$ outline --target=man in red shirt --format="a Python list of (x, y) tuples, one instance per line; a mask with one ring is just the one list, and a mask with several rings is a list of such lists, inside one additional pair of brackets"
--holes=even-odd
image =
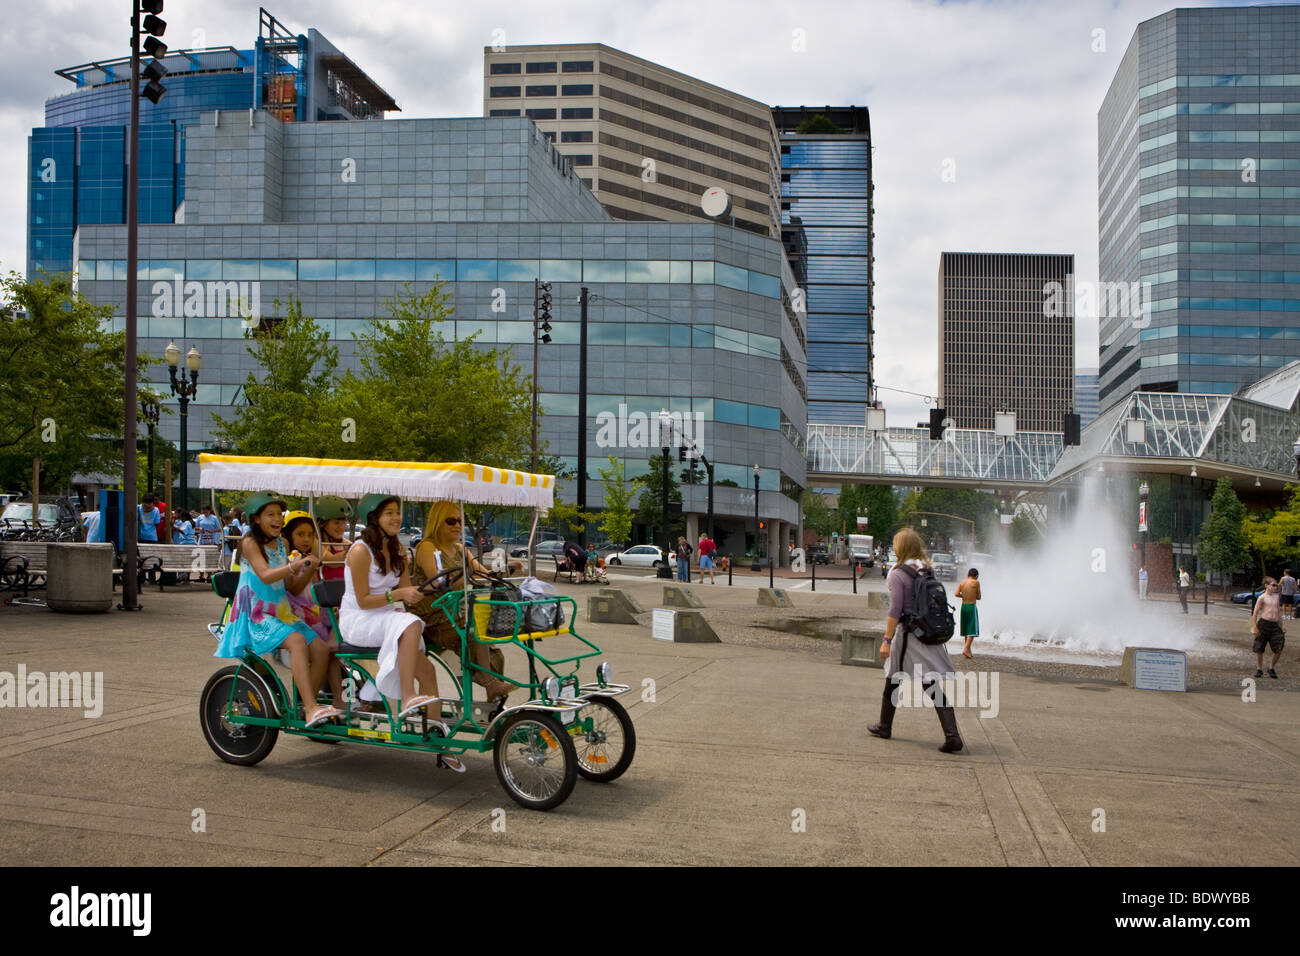
[(699, 563), (701, 584), (703, 579), (703, 574), (707, 571), (710, 578), (710, 583), (716, 583), (714, 576), (714, 569), (716, 549), (716, 545), (706, 532), (700, 536), (698, 543)]

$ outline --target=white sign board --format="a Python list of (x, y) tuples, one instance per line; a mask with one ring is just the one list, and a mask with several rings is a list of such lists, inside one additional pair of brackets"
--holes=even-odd
[(1186, 653), (1179, 651), (1143, 649), (1136, 649), (1134, 653), (1134, 677), (1132, 686), (1136, 689), (1144, 689), (1186, 692)]
[(652, 619), (652, 638), (673, 642), (675, 638), (675, 619), (676, 613), (675, 609), (654, 608)]

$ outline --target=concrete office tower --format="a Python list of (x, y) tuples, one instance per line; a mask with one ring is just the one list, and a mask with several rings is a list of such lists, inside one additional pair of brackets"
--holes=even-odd
[(873, 385), (874, 333), (873, 291), (874, 251), (870, 116), (866, 107), (778, 107), (771, 109), (780, 137), (782, 169), (782, 238), (796, 278), (805, 293), (808, 363), (808, 417), (810, 422), (862, 425)]
[(1227, 394), (1300, 356), (1300, 5), (1173, 10), (1138, 25), (1099, 111), (1099, 227), (1100, 279), (1115, 289), (1141, 282), (1150, 301), (1149, 314), (1102, 315), (1100, 330), (1100, 404), (1105, 409), (1135, 389)]
[(766, 105), (601, 44), (558, 44), (484, 49), (484, 116), (492, 117), (528, 116), (540, 126), (616, 220), (708, 221), (699, 202), (707, 187), (722, 186), (734, 200), (728, 224), (777, 239), (780, 234), (780, 163), (776, 130)]
[[(384, 118), (384, 112), (399, 110), (392, 97), (316, 29), (296, 35), (264, 10), (260, 11), (259, 34), (250, 49), (224, 45), (200, 49), (172, 49), (164, 59), (166, 95), (156, 104), (140, 100), (140, 223), (170, 223), (185, 216), (185, 128), (198, 122), (200, 111), (266, 110), (283, 122), (339, 121)], [(33, 129), (29, 137), (27, 274), (68, 272), (73, 268), (73, 238), (78, 224), (121, 224), (126, 222), (126, 208), (130, 67), (128, 58), (97, 60), (55, 71), (76, 89), (45, 100), (45, 127)]]
[(1064, 413), (1074, 405), (1074, 368), (1073, 255), (1019, 253), (945, 253), (941, 255), (939, 274), (939, 394), (949, 417), (958, 428), (993, 428), (995, 411), (1016, 411), (1018, 431), (1061, 431)]

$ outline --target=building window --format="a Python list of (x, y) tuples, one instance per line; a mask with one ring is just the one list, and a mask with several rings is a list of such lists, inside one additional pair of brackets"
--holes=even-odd
[(561, 119), (593, 119), (593, 108), (589, 107), (583, 108), (565, 108), (561, 110)]
[(567, 84), (562, 87), (562, 94), (566, 96), (588, 96), (593, 95), (594, 88), (593, 84)]
[(536, 85), (526, 87), (526, 94), (531, 97), (548, 96), (556, 96), (556, 85)]
[(569, 158), (574, 166), (580, 167), (593, 165), (593, 156), (590, 154), (581, 154), (577, 155), (571, 155)]
[(489, 69), (490, 75), (498, 75), (519, 74), (522, 66), (518, 63), (491, 63)]
[(500, 116), (507, 117), (516, 117), (520, 116), (520, 111), (517, 109), (494, 109), (489, 112), (490, 117), (496, 117)]
[(526, 72), (530, 74), (536, 74), (555, 73), (557, 70), (557, 64), (552, 61), (550, 62), (531, 62), (526, 65)]
[(543, 134), (548, 141), (552, 143), (555, 143), (556, 133), (553, 131), (547, 131), (543, 133)]
[(536, 120), (552, 120), (556, 119), (556, 110), (553, 108), (535, 108), (533, 109), (526, 109), (525, 114), (530, 118)]
[(593, 133), (590, 131), (567, 131), (562, 133), (561, 138), (561, 143), (589, 143), (593, 142)]
[(490, 88), (490, 98), (508, 98), (519, 97), (522, 89), (518, 86), (501, 86)]
[(594, 61), (586, 60), (588, 61), (567, 61), (563, 62), (562, 67), (563, 72), (568, 73), (587, 73), (594, 72)]

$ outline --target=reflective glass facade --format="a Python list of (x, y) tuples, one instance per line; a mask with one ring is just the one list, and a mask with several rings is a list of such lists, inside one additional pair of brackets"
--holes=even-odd
[[(869, 118), (866, 108), (811, 109), (774, 107), (773, 114), (781, 134), (783, 240), (796, 278), (803, 290), (806, 310), (798, 316), (806, 325), (808, 421), (862, 425), (873, 385), (872, 234), (872, 192)], [(840, 133), (799, 133), (800, 124), (822, 115), (844, 131)]]
[(1135, 388), (1167, 391), (1229, 393), (1300, 356), (1300, 100), (1300, 6), (1175, 10), (1139, 25), (1099, 112), (1100, 270), (1102, 283), (1140, 283), (1147, 306), (1143, 314), (1101, 315), (1099, 404), (1106, 408)]

